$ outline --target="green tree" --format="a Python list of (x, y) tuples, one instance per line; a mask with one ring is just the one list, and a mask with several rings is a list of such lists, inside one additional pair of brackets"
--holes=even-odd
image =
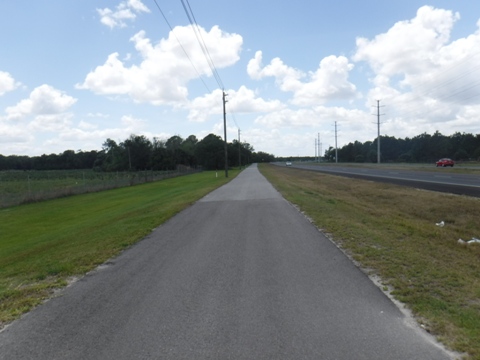
[(171, 170), (172, 168), (169, 163), (168, 156), (165, 144), (165, 141), (159, 139), (154, 137), (152, 144), (152, 157), (151, 162), (153, 170)]
[(225, 161), (224, 150), (224, 142), (218, 135), (210, 134), (197, 143), (196, 150), (196, 154), (197, 160), (199, 165), (203, 166), (206, 170), (219, 170), (224, 168)]
[(195, 154), (195, 149), (198, 142), (198, 140), (195, 135), (191, 135), (181, 143), (180, 150), (182, 151), (184, 159), (184, 165), (188, 165), (193, 167), (197, 165), (197, 160)]
[(120, 144), (120, 147), (124, 149), (124, 153), (126, 153), (128, 158), (128, 170), (142, 170), (149, 169), (151, 164), (152, 143), (146, 137), (142, 135), (140, 136), (132, 134), (129, 138)]
[(114, 140), (108, 138), (102, 145), (102, 151), (98, 153), (97, 158), (94, 164), (94, 169), (104, 171), (120, 171), (128, 169), (128, 154), (126, 154), (123, 148), (118, 145)]

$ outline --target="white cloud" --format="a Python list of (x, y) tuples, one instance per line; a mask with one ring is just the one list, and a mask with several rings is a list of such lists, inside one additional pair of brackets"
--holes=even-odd
[(455, 21), (459, 19), (459, 15), (443, 9), (436, 9), (430, 6), (423, 6), (417, 12), (417, 16), (411, 20), (398, 22), (384, 34), (377, 35), (373, 40), (358, 37), (356, 42), (357, 50), (353, 58), (354, 61), (367, 61), (376, 73), (389, 76), (407, 73), (412, 74), (427, 71), (436, 61), (435, 57), (439, 49), (448, 42)]
[(96, 113), (89, 113), (88, 112), (87, 117), (94, 118), (109, 118), (110, 115), (109, 114), (105, 114), (98, 112)]
[(271, 128), (286, 127), (297, 128), (304, 127), (312, 129), (332, 125), (337, 121), (349, 126), (350, 129), (356, 130), (364, 126), (367, 121), (371, 123), (371, 115), (357, 109), (348, 109), (341, 107), (336, 107), (318, 106), (311, 108), (305, 108), (296, 110), (292, 109), (284, 109), (280, 111), (272, 112), (258, 117), (255, 121), (256, 124), (260, 124)]
[(80, 143), (87, 142), (87, 144), (91, 144), (90, 148), (100, 148), (101, 144), (108, 138), (114, 139), (116, 141), (122, 141), (127, 138), (133, 133), (138, 134), (143, 133), (142, 129), (143, 124), (135, 121), (131, 116), (128, 116), (120, 122), (122, 126), (105, 128), (101, 129), (86, 128), (83, 126), (74, 127), (66, 129), (59, 134), (58, 138), (65, 143), (70, 142), (75, 142)]
[(101, 23), (111, 28), (120, 27), (126, 27), (126, 20), (135, 20), (137, 16), (137, 13), (146, 12), (150, 12), (150, 10), (143, 4), (141, 0), (130, 0), (121, 2), (114, 11), (109, 8), (97, 9), (97, 11), (101, 18), (100, 19)]
[(65, 129), (70, 128), (72, 124), (72, 114), (66, 113), (60, 114), (45, 114), (36, 116), (33, 121), (29, 123), (28, 127), (31, 131), (38, 132), (60, 132)]
[(134, 116), (130, 115), (125, 115), (121, 117), (121, 122), (126, 128), (138, 130), (142, 128), (143, 128), (146, 123), (146, 121), (141, 119), (135, 118)]
[(247, 72), (252, 79), (260, 80), (266, 77), (274, 77), (277, 83), (282, 91), (297, 91), (301, 86), (300, 79), (306, 76), (302, 71), (286, 66), (280, 58), (275, 58), (271, 60), (270, 64), (262, 68), (263, 64), (262, 63), (263, 56), (261, 51), (257, 51), (254, 58), (249, 61), (247, 68)]
[(82, 120), (79, 124), (78, 127), (80, 129), (88, 131), (91, 130), (96, 130), (98, 127), (98, 125), (87, 122)]
[(287, 106), (278, 100), (265, 100), (257, 96), (257, 94), (252, 90), (244, 86), (241, 86), (238, 91), (230, 90), (228, 93), (228, 100), (227, 107), (231, 112), (236, 113), (264, 113), (272, 111), (277, 111), (286, 107)]
[[(286, 106), (278, 100), (267, 101), (256, 96), (255, 92), (243, 86), (241, 86), (238, 91), (232, 90), (225, 91), (227, 92), (226, 101), (227, 99), (226, 108), (227, 113), (232, 113), (236, 114), (241, 113), (264, 113), (281, 109)], [(188, 106), (190, 110), (188, 117), (189, 120), (197, 122), (202, 122), (207, 120), (210, 116), (215, 114), (219, 115), (223, 114), (222, 94), (222, 90), (216, 90), (211, 93), (204, 96), (195, 98)]]
[(78, 100), (56, 89), (49, 85), (44, 84), (34, 89), (31, 93), (28, 99), (21, 100), (16, 106), (6, 107), (7, 119), (12, 120), (17, 120), (32, 115), (37, 116), (54, 115), (60, 115), (66, 111), (77, 102), (76, 101)]
[[(162, 39), (156, 46), (145, 36), (145, 32), (141, 31), (134, 35), (131, 39), (142, 59), (140, 64), (128, 67), (120, 60), (118, 52), (111, 54), (105, 63), (88, 74), (83, 84), (77, 84), (78, 89), (88, 89), (98, 94), (107, 95), (127, 95), (136, 102), (143, 103), (147, 102), (155, 105), (168, 104), (175, 106), (185, 104), (188, 94), (187, 84), (191, 80), (198, 78), (199, 74), (205, 76), (211, 76), (212, 72), (190, 26), (185, 27), (176, 27), (167, 39)], [(200, 28), (201, 35), (209, 51), (210, 56), (217, 69), (233, 65), (238, 61), (242, 43), (242, 36), (224, 33), (218, 27), (214, 27), (208, 32)], [(187, 53), (189, 58), (185, 55), (184, 49)], [(195, 64), (195, 69), (191, 64)]]
[(201, 97), (196, 98), (189, 104), (190, 110), (188, 116), (188, 120), (196, 122), (203, 122), (207, 120), (210, 115), (217, 114), (223, 114), (222, 94), (222, 90), (217, 89), (212, 92)]
[[(461, 126), (463, 115), (469, 105), (476, 105), (480, 96), (480, 55), (480, 30), (464, 38), (450, 41), (451, 32), (455, 23), (460, 19), (460, 15), (447, 10), (424, 6), (418, 10), (415, 18), (397, 23), (385, 33), (378, 35), (371, 40), (363, 38), (357, 39), (357, 48), (352, 60), (367, 62), (373, 72), (373, 87), (369, 90), (367, 106), (375, 105), (375, 99), (381, 99), (389, 120), (382, 128), (392, 134), (401, 129), (408, 136), (414, 136), (424, 132), (434, 132), (438, 130), (448, 135), (456, 131), (474, 132), (479, 126)], [(476, 25), (480, 27), (480, 20)]]
[(143, 4), (141, 0), (128, 0), (128, 6), (138, 12), (150, 12), (150, 10)]
[(347, 58), (343, 56), (338, 57), (334, 56), (330, 56), (321, 60), (319, 67), (316, 72), (310, 74), (311, 81), (304, 84), (295, 92), (293, 102), (295, 104), (304, 106), (317, 104), (324, 101), (351, 99), (356, 96), (356, 86), (348, 81), (349, 72), (353, 69), (353, 65), (349, 62)]
[(0, 96), (1, 96), (8, 92), (12, 91), (19, 86), (19, 85), (9, 73), (7, 72), (0, 71)]
[(353, 67), (346, 57), (329, 56), (321, 60), (319, 67), (315, 72), (311, 72), (307, 74), (299, 70), (285, 65), (281, 59), (275, 58), (267, 65), (263, 67), (262, 60), (262, 51), (257, 51), (254, 58), (249, 61), (247, 68), (247, 72), (252, 79), (260, 80), (266, 77), (274, 77), (277, 84), (282, 91), (289, 92), (293, 92), (293, 97), (292, 102), (294, 105), (309, 106), (328, 101), (340, 99), (340, 100), (351, 99), (356, 96), (356, 86), (348, 81), (348, 76)]
[[(41, 136), (35, 136), (23, 141), (34, 142), (44, 141), (41, 148), (49, 147), (55, 153), (59, 153), (65, 151), (65, 149), (81, 149), (88, 150), (95, 149), (99, 150), (103, 142), (108, 138), (114, 139), (116, 141), (122, 141), (127, 138), (132, 134), (137, 134), (144, 135), (150, 138), (153, 136), (144, 130), (145, 121), (137, 118), (131, 115), (127, 115), (120, 118), (118, 125), (104, 128), (99, 128), (95, 125), (81, 121), (77, 126), (73, 126), (71, 119), (69, 119), (69, 126), (59, 126), (54, 136), (49, 137)], [(34, 122), (28, 125), (27, 129), (31, 130)], [(27, 131), (27, 133), (32, 133), (32, 131)]]
[(31, 133), (25, 131), (25, 129), (18, 126), (10, 125), (12, 124), (2, 123), (0, 120), (0, 144), (9, 144), (22, 143), (26, 143), (30, 141), (33, 141), (34, 137)]

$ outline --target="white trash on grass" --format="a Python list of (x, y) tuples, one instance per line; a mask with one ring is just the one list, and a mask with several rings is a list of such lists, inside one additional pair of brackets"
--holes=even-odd
[(461, 239), (458, 240), (458, 243), (461, 244), (480, 244), (480, 239), (478, 239), (474, 237), (471, 240), (465, 241)]

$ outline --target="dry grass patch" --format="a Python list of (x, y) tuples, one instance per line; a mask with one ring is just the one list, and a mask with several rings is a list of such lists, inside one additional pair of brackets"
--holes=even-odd
[[(468, 353), (471, 359), (480, 359), (480, 267), (480, 245), (458, 245), (458, 238), (469, 240), (473, 237), (480, 238), (480, 199), (439, 193), (398, 186), (269, 165), (260, 166), (262, 172), (282, 194), (286, 199), (295, 204), (312, 219), (319, 228), (332, 235), (333, 240), (365, 268), (369, 269), (381, 278), (384, 285), (393, 289), (392, 295), (409, 307), (427, 329), (448, 346), (456, 351)], [(436, 226), (439, 221), (444, 221), (445, 227)]]

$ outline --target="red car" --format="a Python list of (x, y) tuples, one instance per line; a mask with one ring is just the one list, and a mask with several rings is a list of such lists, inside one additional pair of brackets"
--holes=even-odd
[(448, 158), (443, 158), (436, 162), (436, 166), (439, 167), (439, 166), (443, 167), (447, 167), (448, 166), (453, 167), (454, 165), (454, 161), (452, 159)]

